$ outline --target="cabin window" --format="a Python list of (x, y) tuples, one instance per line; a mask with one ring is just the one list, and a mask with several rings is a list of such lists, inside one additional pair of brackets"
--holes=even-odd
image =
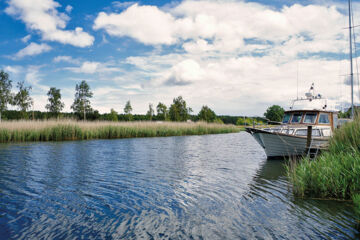
[(307, 129), (298, 129), (295, 134), (295, 135), (300, 136), (307, 136)]
[(338, 122), (338, 116), (335, 112), (333, 115), (333, 122), (334, 120), (333, 126), (337, 128), (339, 123)]
[(330, 120), (329, 122), (329, 115), (326, 113), (321, 113), (319, 119), (319, 124), (329, 124)]
[(304, 123), (315, 123), (317, 115), (316, 113), (306, 113), (304, 120)]
[(288, 123), (290, 119), (291, 115), (292, 114), (286, 113), (284, 116), (282, 123)]
[(323, 132), (323, 136), (330, 137), (331, 135), (331, 129), (323, 129), (322, 132)]
[(282, 133), (290, 135), (292, 135), (294, 131), (294, 129), (282, 129), (281, 132)]
[(312, 132), (312, 136), (320, 136), (320, 130), (318, 129), (313, 129)]
[[(295, 134), (295, 135), (300, 136), (307, 136), (307, 129), (298, 129)], [(312, 136), (320, 136), (320, 130), (318, 129), (313, 129), (312, 132)]]
[(302, 118), (302, 113), (294, 113), (292, 118), (291, 123), (300, 123), (300, 122)]

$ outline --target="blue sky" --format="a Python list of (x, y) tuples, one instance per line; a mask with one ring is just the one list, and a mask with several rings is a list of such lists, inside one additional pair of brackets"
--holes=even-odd
[[(299, 94), (305, 92), (314, 81), (317, 90), (330, 99), (331, 104), (339, 106), (348, 103), (350, 90), (344, 75), (348, 74), (348, 32), (342, 28), (347, 26), (346, 5), (345, 1), (203, 1), (138, 1), (134, 2), (110, 1), (9, 0), (0, 2), (0, 68), (8, 72), (14, 82), (25, 80), (26, 84), (31, 85), (35, 110), (45, 110), (48, 88), (53, 87), (60, 88), (65, 102), (65, 110), (69, 112), (75, 93), (75, 84), (86, 79), (95, 95), (91, 100), (93, 108), (103, 113), (113, 108), (121, 113), (127, 100), (131, 101), (135, 113), (145, 113), (150, 102), (156, 106), (159, 101), (170, 105), (173, 99), (181, 94), (196, 114), (206, 104), (218, 114), (243, 115), (262, 115), (269, 105), (278, 104), (286, 108), (297, 93), (297, 78), (299, 82)], [(360, 8), (359, 1), (353, 1), (355, 25), (360, 23), (360, 17), (356, 15)]]

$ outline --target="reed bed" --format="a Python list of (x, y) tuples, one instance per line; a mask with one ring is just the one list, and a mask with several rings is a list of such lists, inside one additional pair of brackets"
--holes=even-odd
[(360, 119), (354, 121), (346, 124), (335, 132), (329, 143), (329, 151), (324, 152), (314, 160), (308, 158), (304, 158), (299, 161), (292, 161), (287, 167), (287, 173), (293, 185), (294, 193), (299, 196), (344, 199), (352, 199), (356, 206), (360, 211)]
[(144, 137), (159, 137), (172, 136), (193, 135), (214, 134), (238, 132), (240, 130), (233, 125), (215, 124), (210, 124), (202, 122), (192, 123), (158, 122), (110, 122), (106, 121), (90, 122), (86, 122), (70, 120), (63, 120), (59, 121), (51, 120), (46, 121), (4, 121), (0, 123), (0, 143), (15, 142), (38, 141), (55, 141), (76, 140), (99, 139), (127, 138)]

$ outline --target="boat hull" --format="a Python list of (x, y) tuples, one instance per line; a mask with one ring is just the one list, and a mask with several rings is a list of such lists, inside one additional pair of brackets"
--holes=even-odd
[[(261, 129), (247, 128), (246, 131), (250, 133), (254, 138), (264, 149), (268, 159), (275, 158), (279, 158), (295, 156), (303, 155), (306, 150), (307, 138), (298, 136), (284, 134), (271, 132), (262, 130)], [(312, 148), (324, 146), (328, 141), (328, 139), (322, 138), (313, 138), (311, 144)]]

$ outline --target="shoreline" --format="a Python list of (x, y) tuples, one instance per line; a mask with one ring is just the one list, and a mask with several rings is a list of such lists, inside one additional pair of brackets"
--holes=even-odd
[(105, 121), (87, 122), (67, 120), (61, 120), (57, 121), (51, 120), (49, 121), (4, 121), (0, 123), (0, 143), (33, 142), (64, 141), (103, 139), (114, 139), (129, 138), (152, 137), (183, 136), (214, 134), (232, 133), (241, 132), (240, 128), (233, 125), (199, 122), (194, 123), (174, 122), (115, 122)]

